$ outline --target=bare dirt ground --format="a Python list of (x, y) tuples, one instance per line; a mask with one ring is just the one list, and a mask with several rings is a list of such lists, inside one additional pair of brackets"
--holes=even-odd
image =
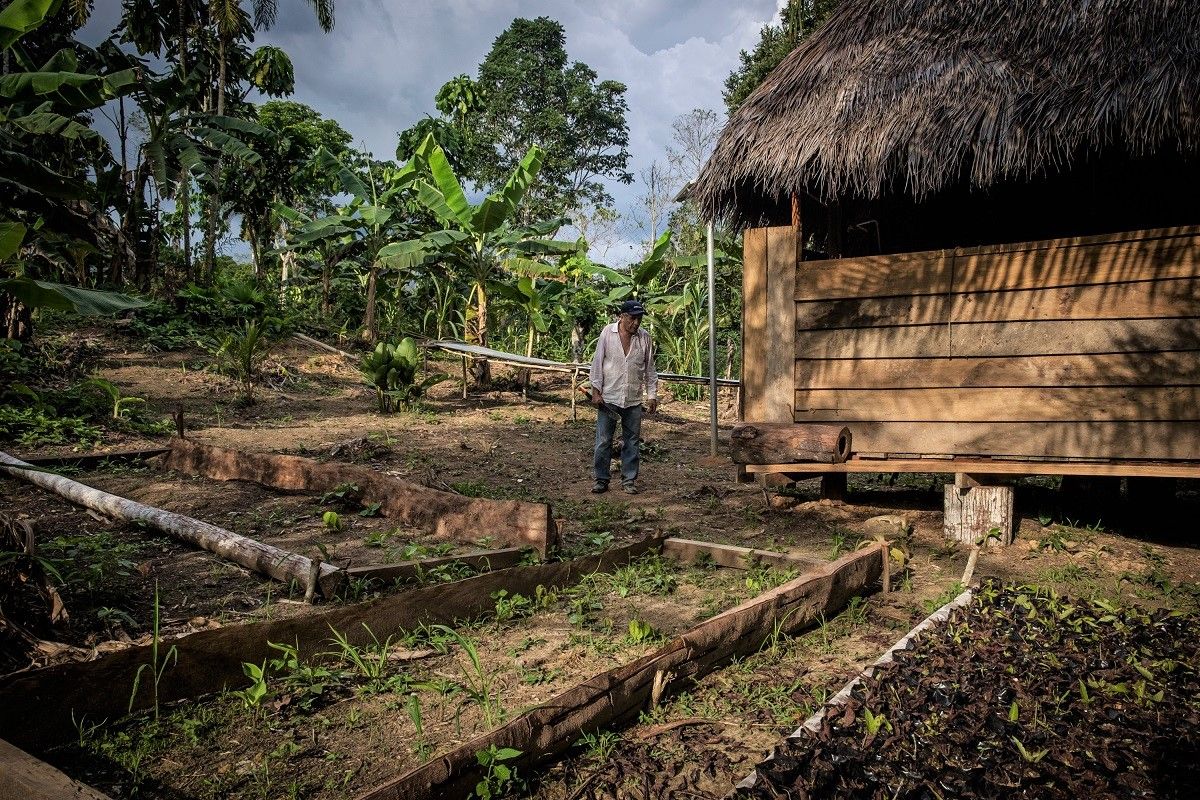
[[(99, 373), (162, 415), (182, 408), (190, 436), (209, 444), (352, 461), (465, 494), (550, 502), (569, 553), (662, 533), (829, 559), (856, 547), (869, 517), (902, 514), (912, 527), (907, 572), (889, 595), (876, 595), (802, 636), (778, 641), (755, 656), (716, 672), (647, 714), (637, 726), (584, 738), (567, 756), (536, 774), (520, 776), (526, 793), (540, 798), (621, 797), (721, 797), (829, 695), (956, 590), (968, 553), (942, 537), (941, 477), (925, 475), (851, 477), (849, 503), (835, 506), (819, 499), (816, 481), (803, 482), (780, 497), (734, 482), (732, 465), (709, 461), (707, 405), (666, 399), (657, 415), (645, 418), (641, 494), (589, 494), (594, 411), (582, 406), (573, 420), (567, 381), (537, 376), (528, 400), (502, 372), (496, 390), (463, 398), (455, 380), (439, 385), (417, 410), (381, 416), (352, 363), (299, 345), (277, 350), (255, 405), (238, 405), (233, 383), (206, 370), (200, 353), (144, 354), (122, 340), (108, 340)], [(62, 640), (83, 648), (122, 646), (105, 642), (145, 639), (157, 584), (167, 635), (274, 615), (307, 613), (294, 587), (284, 587), (144, 531), (89, 516), (41, 490), (3, 478), (0, 509), (34, 521), (40, 543), (61, 539), (80, 567), (64, 594), (73, 619)], [(1015, 546), (984, 551), (975, 574), (1050, 585), (1072, 594), (1195, 611), (1200, 590), (1200, 562), (1194, 539), (1200, 499), (1194, 486), (1182, 485), (1176, 506), (1137, 507), (1111, 494), (1063, 498), (1050, 480), (1026, 480), (1018, 490), (1019, 534)], [(208, 521), (310, 555), (320, 543), (341, 563), (382, 563), (430, 553), (433, 545), (415, 532), (345, 509), (343, 530), (329, 530), (320, 519), (332, 503), (240, 483), (220, 483), (141, 466), (105, 468), (71, 475), (84, 483)], [(289, 770), (284, 747), (270, 759), (250, 760), (230, 797), (289, 797), (288, 782), (253, 778)], [(331, 777), (351, 767), (322, 760), (331, 751), (357, 765), (367, 750), (398, 746), (363, 734), (295, 752)], [(732, 394), (721, 394), (721, 435), (725, 439), (734, 421)], [(113, 450), (161, 444), (163, 440), (127, 438), (104, 444)], [(458, 543), (458, 553), (488, 546), (485, 530), (476, 541)], [(457, 375), (457, 361), (441, 368)], [(181, 789), (173, 797), (201, 796)], [(316, 745), (325, 733), (308, 732)]]

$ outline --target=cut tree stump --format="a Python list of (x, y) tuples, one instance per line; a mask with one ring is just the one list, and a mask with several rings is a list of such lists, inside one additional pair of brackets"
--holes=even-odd
[[(204, 549), (249, 569), (287, 583), (294, 580), (301, 585), (308, 586), (312, 562), (309, 558), (263, 543), (196, 519), (143, 504), (87, 486), (59, 475), (43, 471), (0, 451), (0, 471), (53, 492), (75, 504), (125, 522), (140, 522), (190, 545)], [(344, 571), (329, 564), (321, 564), (318, 580), (320, 593), (331, 598), (344, 579)]]
[(812, 462), (823, 463), (843, 463), (849, 458), (851, 451), (851, 433), (847, 427), (839, 425), (752, 422), (739, 424), (734, 427), (730, 442), (731, 459), (737, 464), (782, 464)]
[(348, 483), (358, 486), (365, 504), (379, 503), (381, 515), (427, 531), (437, 537), (461, 541), (472, 541), (485, 536), (502, 546), (533, 547), (544, 556), (557, 545), (557, 533), (549, 504), (470, 497), (434, 489), (362, 466), (335, 462), (321, 462), (302, 457), (248, 452), (202, 444), (190, 439), (172, 440), (171, 449), (164, 462), (165, 467), (218, 480), (243, 480), (278, 489), (320, 493)]
[[(954, 484), (944, 487), (944, 531), (946, 538), (958, 541), (968, 545), (990, 546), (1011, 544), (1014, 536), (1014, 487), (993, 484), (990, 476), (981, 476), (958, 473)], [(988, 535), (992, 530), (999, 530), (999, 540)]]

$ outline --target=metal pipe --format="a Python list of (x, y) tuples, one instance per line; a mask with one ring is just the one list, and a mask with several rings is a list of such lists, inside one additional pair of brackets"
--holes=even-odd
[(714, 242), (714, 226), (711, 220), (707, 223), (707, 271), (708, 299), (709, 377), (711, 432), (710, 443), (710, 456), (717, 456), (718, 433), (716, 361), (715, 290)]

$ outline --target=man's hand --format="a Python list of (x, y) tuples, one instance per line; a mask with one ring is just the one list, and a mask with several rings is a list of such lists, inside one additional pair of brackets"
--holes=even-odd
[(654, 414), (657, 410), (658, 404), (658, 398), (649, 398), (647, 402), (647, 407), (648, 413)]
[(599, 408), (603, 401), (601, 392), (597, 389), (593, 388), (591, 392), (591, 403)]

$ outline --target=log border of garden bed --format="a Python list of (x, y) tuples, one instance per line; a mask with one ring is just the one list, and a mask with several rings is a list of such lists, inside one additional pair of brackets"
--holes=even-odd
[(175, 438), (164, 460), (166, 468), (219, 480), (244, 480), (274, 489), (326, 492), (348, 482), (359, 486), (364, 503), (378, 503), (381, 515), (424, 530), (442, 539), (473, 540), (483, 531), (500, 545), (533, 547), (544, 557), (558, 545), (558, 535), (551, 508), (545, 503), (470, 497), (425, 486), (363, 466), (341, 462), (322, 462), (298, 456), (252, 452), (201, 443), (191, 439)]
[[(571, 561), (516, 566), (452, 582), (413, 589), (382, 599), (289, 619), (250, 623), (197, 632), (158, 644), (160, 653), (176, 647), (178, 659), (166, 670), (158, 691), (159, 704), (201, 696), (244, 683), (243, 662), (257, 663), (274, 654), (267, 642), (284, 642), (296, 645), (304, 659), (325, 651), (331, 638), (330, 628), (340, 631), (352, 645), (361, 646), (422, 625), (449, 624), (477, 617), (494, 606), (493, 593), (500, 590), (532, 596), (538, 584), (551, 589), (570, 585), (586, 575), (625, 564), (644, 553), (660, 551), (664, 537), (650, 537), (630, 545)], [(61, 664), (0, 677), (0, 735), (21, 749), (39, 750), (65, 742), (77, 733), (74, 722), (85, 717), (92, 722), (123, 717), (130, 711), (154, 707), (154, 681), (142, 680), (131, 704), (131, 692), (138, 671), (153, 660), (152, 643), (107, 654), (93, 661)]]
[(20, 798), (24, 800), (111, 800), (108, 796), (89, 786), (73, 779), (47, 763), (0, 739), (0, 788), (5, 798)]
[(357, 800), (418, 800), (467, 797), (481, 774), (476, 753), (492, 747), (517, 749), (521, 754), (505, 764), (518, 769), (572, 746), (582, 733), (625, 722), (648, 705), (656, 705), (673, 687), (702, 676), (737, 656), (756, 652), (775, 633), (791, 634), (844, 607), (851, 597), (864, 593), (882, 577), (889, 550), (884, 544), (865, 548), (829, 564), (819, 565), (791, 581), (690, 628), (654, 652), (631, 663), (603, 672), (564, 692), (544, 704), (434, 760), (359, 795)]
[(56, 494), (74, 504), (126, 522), (139, 522), (192, 546), (214, 553), (224, 559), (286, 583), (294, 581), (309, 588), (305, 596), (311, 597), (317, 590), (326, 597), (332, 597), (345, 579), (344, 570), (239, 534), (197, 519), (144, 504), (95, 488), (0, 452), (0, 472)]
[[(874, 662), (853, 678), (819, 710), (813, 714), (798, 728), (786, 737), (789, 741), (799, 739), (807, 733), (814, 734), (820, 731), (823, 720), (829, 712), (845, 704), (849, 699), (854, 688), (864, 680), (871, 677), (881, 667), (893, 661), (896, 653), (906, 648), (919, 635), (946, 621), (954, 610), (968, 605), (975, 596), (975, 588), (967, 588), (957, 596), (925, 618), (886, 651)], [(772, 762), (779, 751), (775, 747), (767, 758), (757, 764), (752, 772), (736, 785), (727, 797), (732, 798), (738, 790), (751, 788), (757, 784), (759, 768)]]

